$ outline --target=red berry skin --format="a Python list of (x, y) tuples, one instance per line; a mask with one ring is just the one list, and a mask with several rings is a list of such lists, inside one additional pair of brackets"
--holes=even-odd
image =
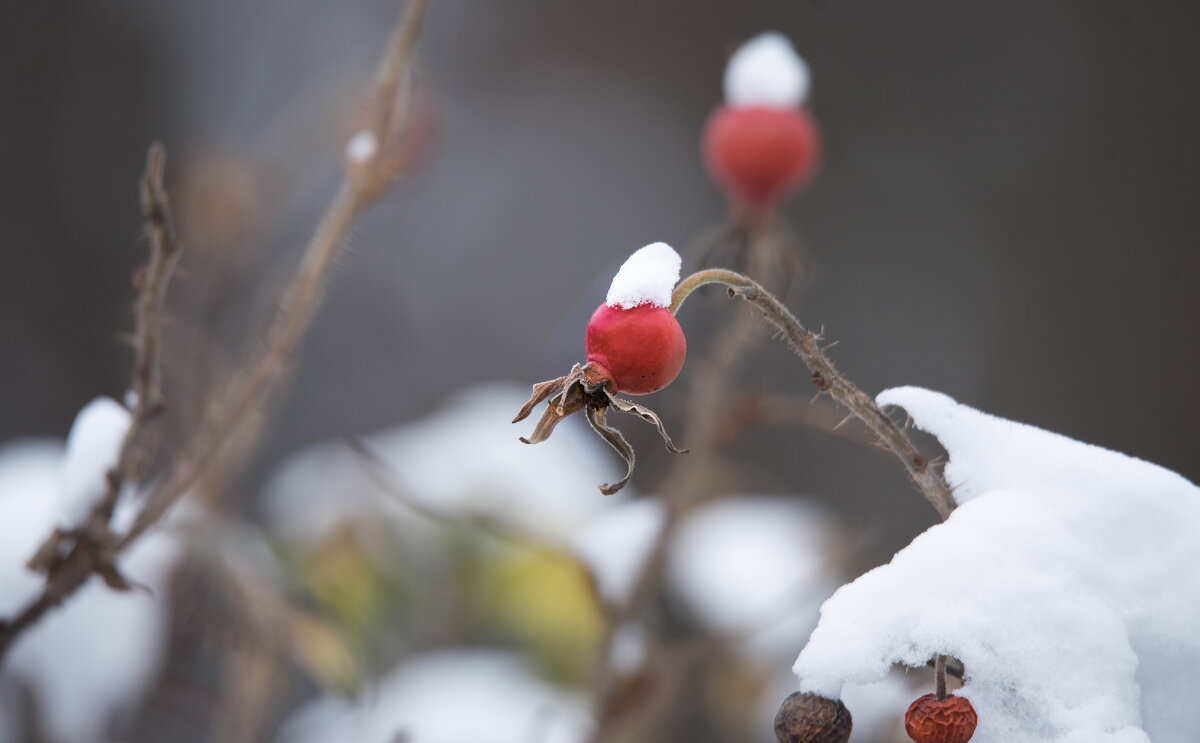
[(668, 308), (645, 303), (628, 309), (601, 304), (593, 314), (585, 332), (585, 346), (587, 361), (596, 366), (614, 381), (614, 391), (634, 395), (650, 394), (664, 388), (677, 376), (683, 365), (686, 354), (686, 340), (681, 327)]
[(714, 112), (707, 123), (703, 139), (703, 153), (706, 165), (712, 177), (733, 200), (760, 207), (771, 206), (812, 179), (819, 161), (820, 141), (818, 127), (809, 113), (802, 109), (724, 106)]
[(969, 700), (962, 697), (951, 695), (939, 701), (935, 694), (927, 694), (914, 701), (905, 714), (905, 730), (909, 737), (917, 743), (967, 743), (975, 733), (978, 717)]

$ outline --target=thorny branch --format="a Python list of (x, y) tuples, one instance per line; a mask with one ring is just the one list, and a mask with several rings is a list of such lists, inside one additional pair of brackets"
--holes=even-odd
[[(109, 473), (107, 494), (91, 515), (87, 538), (76, 538), (65, 557), (57, 558), (65, 534), (51, 539), (54, 548), (38, 550), (47, 571), (47, 582), (40, 596), (8, 621), (0, 621), (0, 661), (18, 635), (80, 588), (93, 573), (99, 573), (112, 583), (120, 580), (112, 564), (116, 556), (156, 524), (219, 456), (227, 442), (238, 439), (262, 415), (264, 404), (286, 374), (295, 350), (319, 308), (324, 282), (354, 221), (383, 193), (380, 184), (391, 178), (397, 165), (386, 147), (396, 129), (395, 114), (398, 91), (410, 69), (411, 59), (429, 0), (413, 0), (393, 31), (376, 75), (373, 123), (369, 132), (376, 147), (349, 164), (341, 188), (322, 219), (279, 306), (256, 360), (233, 379), (218, 397), (216, 405), (175, 464), (154, 489), (127, 533), (117, 538), (108, 527), (109, 516), (138, 453), (135, 438), (140, 438), (146, 420), (162, 408), (158, 359), (160, 306), (179, 253), (169, 206), (161, 180), (164, 151), (160, 145), (152, 146), (142, 187), (143, 212), (152, 241), (151, 259), (143, 278), (138, 309), (138, 357), (135, 364), (133, 389), (137, 398), (131, 428), (115, 470)], [(239, 443), (247, 448), (254, 442), (240, 439)]]
[(827, 393), (865, 423), (879, 438), (883, 445), (899, 459), (918, 489), (944, 520), (955, 507), (950, 488), (942, 476), (916, 448), (905, 432), (886, 415), (870, 396), (860, 390), (836, 368), (820, 346), (820, 338), (802, 325), (799, 321), (783, 304), (754, 281), (740, 274), (720, 269), (709, 269), (694, 274), (680, 282), (673, 294), (671, 309), (676, 310), (693, 290), (706, 284), (719, 283), (728, 286), (732, 297), (740, 297), (756, 306), (767, 320), (780, 330), (790, 347), (801, 357), (812, 373), (812, 382), (821, 391)]
[[(148, 150), (146, 168), (140, 183), (141, 209), (150, 243), (148, 262), (134, 276), (138, 290), (133, 341), (135, 355), (130, 387), (134, 397), (130, 425), (121, 443), (115, 465), (106, 473), (104, 494), (80, 529), (67, 532), (56, 529), (45, 541), (28, 563), (31, 569), (47, 573), (46, 585), (41, 595), (10, 620), (0, 622), (0, 658), (20, 633), (37, 622), (49, 610), (60, 603), (94, 573), (101, 574), (113, 588), (128, 587), (113, 566), (112, 537), (109, 522), (121, 491), (127, 482), (136, 482), (141, 474), (138, 470), (153, 455), (147, 437), (149, 425), (165, 408), (161, 372), (161, 324), (168, 285), (182, 255), (182, 248), (176, 236), (170, 203), (163, 184), (166, 153), (162, 143), (153, 143)], [(66, 555), (61, 552), (68, 543)]]

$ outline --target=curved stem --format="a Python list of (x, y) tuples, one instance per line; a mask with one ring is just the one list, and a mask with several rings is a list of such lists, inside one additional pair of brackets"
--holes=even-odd
[(865, 423), (879, 438), (882, 444), (899, 459), (917, 488), (943, 519), (947, 518), (955, 505), (949, 486), (941, 475), (916, 448), (906, 434), (882, 411), (873, 398), (863, 392), (841, 373), (821, 349), (818, 336), (803, 326), (799, 321), (781, 302), (750, 278), (726, 269), (710, 269), (697, 272), (683, 279), (673, 292), (670, 310), (675, 313), (687, 297), (699, 287), (709, 284), (721, 284), (728, 287), (731, 297), (741, 297), (757, 307), (768, 321), (781, 331), (791, 348), (805, 363), (812, 373), (812, 382), (821, 391), (827, 393)]

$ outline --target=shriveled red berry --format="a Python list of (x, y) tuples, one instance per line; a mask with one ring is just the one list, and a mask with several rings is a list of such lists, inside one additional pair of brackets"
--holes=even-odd
[(970, 701), (962, 697), (951, 695), (939, 700), (935, 694), (927, 694), (914, 701), (905, 714), (905, 730), (909, 737), (917, 743), (965, 743), (970, 740), (977, 726), (978, 717)]
[(794, 692), (785, 699), (776, 716), (774, 726), (778, 743), (848, 743), (852, 728), (852, 717), (841, 700), (833, 700), (811, 693)]
[(650, 394), (667, 386), (680, 373), (686, 354), (686, 340), (679, 324), (668, 308), (646, 303), (627, 309), (601, 304), (593, 314), (586, 329), (585, 346), (587, 361), (613, 380), (614, 391), (634, 395)]
[(814, 175), (819, 158), (820, 142), (817, 125), (809, 113), (802, 109), (763, 107), (725, 107), (716, 110), (707, 123), (703, 143), (703, 152), (706, 164), (714, 180), (735, 200), (758, 206), (768, 206), (776, 203), (793, 191), (808, 183)]

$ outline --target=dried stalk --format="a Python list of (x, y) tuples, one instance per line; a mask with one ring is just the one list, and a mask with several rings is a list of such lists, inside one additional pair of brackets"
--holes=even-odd
[(152, 240), (152, 255), (143, 282), (138, 315), (138, 351), (133, 386), (137, 399), (131, 429), (115, 470), (108, 475), (108, 490), (89, 521), (90, 538), (76, 538), (66, 557), (57, 558), (58, 540), (52, 550), (39, 550), (39, 555), (54, 552), (55, 558), (47, 562), (48, 576), (43, 592), (9, 621), (0, 621), (0, 661), (18, 635), (76, 591), (95, 572), (119, 582), (112, 560), (154, 525), (189, 490), (219, 456), (226, 441), (237, 440), (286, 373), (295, 350), (319, 308), (324, 281), (354, 221), (383, 193), (378, 185), (391, 175), (382, 171), (394, 165), (383, 145), (392, 131), (397, 92), (406, 74), (429, 0), (413, 0), (393, 31), (375, 78), (375, 115), (370, 133), (381, 146), (348, 168), (342, 185), (309, 244), (296, 275), (285, 294), (256, 361), (232, 380), (180, 459), (155, 488), (128, 532), (117, 539), (107, 522), (132, 463), (137, 460), (137, 442), (148, 418), (161, 407), (160, 374), (158, 367), (159, 325), (166, 285), (179, 253), (167, 199), (161, 180), (164, 155), (160, 145), (151, 148), (142, 189), (143, 211)]

